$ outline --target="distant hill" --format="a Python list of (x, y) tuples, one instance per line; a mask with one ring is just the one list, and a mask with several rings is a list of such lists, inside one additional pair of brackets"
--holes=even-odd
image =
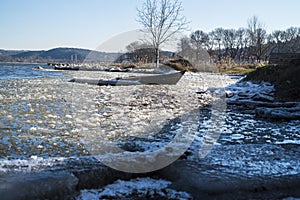
[(29, 58), (38, 58), (39, 55), (45, 51), (25, 51), (20, 53), (9, 55), (13, 58), (26, 58), (24, 59)]
[(80, 63), (86, 60), (93, 62), (114, 62), (120, 54), (118, 53), (110, 53), (94, 51), (86, 49), (72, 48), (53, 48), (55, 49), (35, 51), (25, 50), (17, 51), (19, 50), (0, 50), (0, 62), (62, 62), (67, 63), (76, 62)]
[(0, 49), (0, 56), (9, 56), (20, 53), (24, 52), (24, 50), (8, 50)]
[(16, 54), (24, 52), (25, 51), (19, 50), (6, 50), (0, 49), (0, 62), (8, 62), (12, 61), (12, 60), (11, 56)]

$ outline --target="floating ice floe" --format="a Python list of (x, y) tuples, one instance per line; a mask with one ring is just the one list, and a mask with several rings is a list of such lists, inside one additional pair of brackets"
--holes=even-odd
[(167, 187), (172, 183), (166, 180), (158, 179), (160, 180), (149, 178), (138, 178), (134, 179), (128, 181), (118, 180), (112, 184), (108, 185), (101, 189), (81, 190), (80, 195), (75, 199), (80, 200), (87, 200), (110, 199), (161, 199), (161, 198), (165, 199), (184, 200), (188, 199), (192, 199), (191, 195), (185, 192), (175, 190)]

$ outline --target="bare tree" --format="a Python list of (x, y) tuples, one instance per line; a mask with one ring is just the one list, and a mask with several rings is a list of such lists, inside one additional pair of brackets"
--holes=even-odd
[(199, 60), (200, 58), (200, 53), (203, 48), (207, 46), (209, 39), (208, 34), (207, 34), (200, 30), (198, 30), (194, 32), (191, 35), (191, 40), (192, 44), (196, 47), (196, 59)]
[(146, 0), (141, 8), (137, 10), (137, 14), (138, 18), (137, 21), (141, 23), (146, 30), (146, 31), (150, 33), (151, 41), (156, 51), (156, 66), (159, 67), (159, 51), (160, 45), (169, 41), (174, 35), (180, 31), (185, 30), (187, 27), (188, 23), (186, 19), (182, 14), (183, 9), (182, 4), (179, 0)]
[(288, 52), (294, 53), (298, 51), (296, 50), (299, 50), (300, 37), (298, 28), (294, 27), (291, 27), (289, 28), (283, 32), (281, 40), (282, 39), (283, 39), (286, 50)]
[(241, 58), (244, 57), (245, 52), (247, 44), (245, 44), (246, 42), (245, 38), (246, 32), (247, 31), (243, 28), (239, 28), (236, 32), (236, 37), (237, 43), (236, 48), (237, 46), (237, 52), (239, 61), (241, 61)]
[(196, 52), (191, 42), (191, 39), (189, 37), (185, 36), (186, 37), (181, 38), (179, 43), (178, 44), (178, 55), (179, 55), (190, 61), (195, 66), (197, 62), (198, 62), (196, 56), (197, 58)]
[(192, 45), (189, 37), (185, 37), (181, 38), (179, 43), (178, 44), (178, 54), (183, 57), (189, 59), (187, 60), (191, 60), (193, 58), (194, 50), (192, 47)]
[(280, 30), (276, 30), (274, 31), (273, 31), (271, 35), (272, 43), (274, 43), (273, 47), (271, 52), (275, 52), (275, 50), (278, 54), (279, 53), (283, 46), (283, 38), (284, 32)]
[(223, 32), (223, 45), (225, 49), (226, 52), (225, 53), (226, 56), (230, 56), (233, 60), (234, 59), (237, 53), (237, 47), (236, 49), (237, 43), (237, 37), (236, 30), (232, 29), (225, 29)]
[(264, 30), (264, 25), (260, 22), (256, 16), (254, 16), (248, 20), (248, 32), (250, 43), (250, 47), (252, 50), (252, 52), (256, 57), (259, 62), (261, 59), (269, 49), (269, 45), (266, 44), (267, 38), (267, 34), (265, 28)]
[(298, 28), (294, 27), (291, 27), (289, 28), (285, 31), (286, 33), (287, 40), (290, 41), (297, 38), (298, 34)]
[[(205, 70), (211, 71), (209, 70), (213, 71), (215, 69), (213, 68), (209, 68), (212, 66), (207, 64), (210, 62), (210, 56), (208, 52), (208, 50), (206, 50), (200, 46), (198, 50), (197, 47), (194, 42), (195, 41), (192, 41), (191, 37), (183, 37), (178, 44), (179, 50), (178, 55), (179, 55), (189, 60), (196, 69), (200, 71), (207, 71)], [(204, 43), (202, 43), (203, 47), (206, 46)]]
[(222, 56), (221, 53), (221, 51), (222, 37), (224, 30), (223, 28), (217, 28), (211, 33), (213, 38), (213, 39), (216, 43), (218, 47), (219, 54), (218, 56), (218, 60), (220, 61)]
[(300, 48), (300, 28), (295, 27), (291, 27), (287, 29), (283, 31), (284, 30), (277, 30), (272, 32), (271, 36), (271, 43), (273, 44), (272, 51), (272, 52), (281, 53), (296, 53)]
[(216, 43), (214, 39), (214, 32), (212, 31), (208, 33), (207, 36), (207, 40), (206, 44), (207, 50), (209, 54), (210, 57), (212, 57), (213, 51), (214, 48)]

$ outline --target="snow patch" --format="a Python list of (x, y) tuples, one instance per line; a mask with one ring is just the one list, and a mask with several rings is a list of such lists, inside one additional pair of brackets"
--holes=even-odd
[(192, 199), (192, 196), (186, 192), (178, 191), (168, 188), (171, 182), (164, 180), (160, 179), (158, 180), (150, 178), (136, 178), (138, 179), (133, 179), (129, 181), (119, 180), (101, 189), (81, 190), (80, 194), (77, 198), (77, 200), (110, 199), (130, 199), (135, 198), (133, 199), (140, 198), (138, 199), (145, 198), (158, 199), (162, 198), (171, 199)]
[(254, 101), (262, 101), (273, 102), (274, 100), (273, 96), (275, 91), (275, 89), (273, 85), (267, 82), (262, 82), (258, 84), (251, 82), (237, 82), (237, 83), (230, 85), (226, 88), (227, 93), (229, 94), (230, 98), (227, 99), (228, 102), (231, 102), (239, 100), (251, 99)]

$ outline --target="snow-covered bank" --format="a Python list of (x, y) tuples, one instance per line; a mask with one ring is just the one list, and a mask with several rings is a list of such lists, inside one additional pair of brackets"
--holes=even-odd
[(253, 110), (258, 117), (270, 119), (280, 120), (284, 119), (285, 120), (300, 120), (300, 102), (276, 102), (274, 97), (275, 89), (273, 85), (267, 82), (256, 83), (248, 82), (239, 82), (228, 87), (227, 88), (226, 94), (228, 98), (226, 103), (236, 105), (243, 106), (243, 109)]
[[(83, 157), (47, 159), (36, 157), (26, 160), (13, 160), (4, 162), (1, 167), (2, 174), (0, 177), (0, 195), (7, 194), (11, 194), (17, 186), (23, 185), (22, 190), (14, 194), (18, 197), (26, 195), (30, 200), (30, 197), (55, 197), (65, 198), (73, 194), (79, 199), (85, 199), (97, 197), (102, 197), (108, 199), (119, 199), (121, 195), (125, 195), (128, 199), (136, 197), (144, 198), (149, 197), (162, 197), (166, 199), (183, 199), (191, 197), (195, 199), (204, 198), (232, 198), (237, 195), (242, 194), (247, 198), (267, 198), (278, 199), (279, 197), (300, 196), (300, 178), (300, 161), (299, 159), (300, 149), (298, 145), (267, 145), (259, 144), (255, 145), (249, 144), (241, 145), (218, 145), (213, 148), (212, 152), (202, 159), (197, 158), (197, 150), (193, 152), (187, 159), (181, 158), (167, 167), (155, 172), (147, 174), (130, 174), (114, 170), (105, 166), (92, 157)], [(94, 188), (94, 190), (85, 190), (90, 188)], [(22, 167), (17, 168), (22, 163)], [(38, 183), (43, 180), (43, 184)]]
[[(190, 162), (188, 161), (198, 162), (199, 170), (209, 167), (206, 172), (220, 171), (227, 173), (239, 174), (242, 176), (253, 177), (261, 175), (265, 176), (280, 175), (294, 175), (300, 173), (300, 161), (298, 157), (300, 153), (300, 147), (296, 144), (283, 144), (279, 145), (261, 144), (221, 145), (217, 145), (213, 148), (212, 152), (202, 159), (198, 158), (197, 143), (191, 146), (195, 148), (187, 157), (183, 157), (178, 160)], [(28, 159), (14, 159), (12, 160), (0, 159), (0, 175), (11, 173), (32, 173), (46, 171), (55, 171), (68, 170), (72, 172), (88, 170), (100, 170), (100, 168), (108, 168), (92, 156), (86, 156), (82, 157), (63, 157), (49, 158), (35, 157)]]

